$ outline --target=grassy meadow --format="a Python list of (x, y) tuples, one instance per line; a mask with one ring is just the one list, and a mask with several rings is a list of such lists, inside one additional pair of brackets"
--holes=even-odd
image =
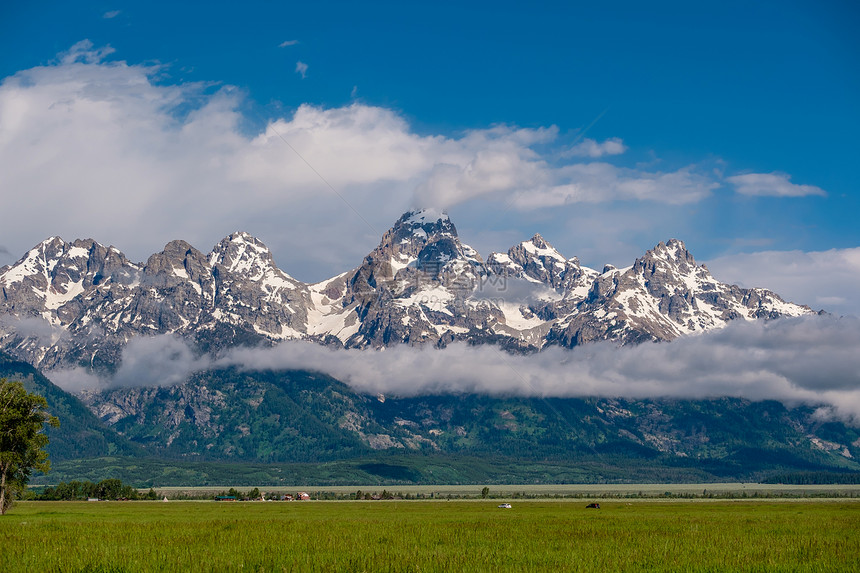
[(860, 502), (854, 501), (711, 501), (649, 502), (601, 501), (601, 510), (586, 509), (584, 501), (512, 501), (513, 509), (497, 509), (500, 500), (471, 501), (245, 502), (21, 502), (0, 520), (0, 571), (83, 572), (198, 571), (495, 571), (857, 571), (860, 564)]

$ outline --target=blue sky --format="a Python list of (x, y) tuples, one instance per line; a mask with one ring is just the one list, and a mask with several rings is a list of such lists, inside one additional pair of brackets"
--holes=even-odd
[(319, 280), (356, 266), (400, 213), (413, 206), (446, 206), (463, 239), (486, 256), (540, 232), (562, 252), (598, 269), (607, 262), (624, 267), (658, 242), (676, 236), (722, 280), (770, 288), (797, 302), (840, 313), (860, 314), (860, 199), (857, 134), (860, 130), (860, 7), (852, 1), (782, 2), (537, 3), (355, 2), (280, 3), (74, 2), (4, 3), (0, 9), (0, 244), (0, 265), (11, 263), (46, 236), (93, 237), (141, 260), (179, 236), (205, 251), (231, 231), (246, 230), (268, 243), (282, 269), (302, 280)]

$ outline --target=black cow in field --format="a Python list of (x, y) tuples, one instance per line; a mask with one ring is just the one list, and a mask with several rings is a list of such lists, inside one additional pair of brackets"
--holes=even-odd
[(599, 503), (591, 503), (587, 505), (586, 508), (589, 508), (600, 509), (600, 507)]

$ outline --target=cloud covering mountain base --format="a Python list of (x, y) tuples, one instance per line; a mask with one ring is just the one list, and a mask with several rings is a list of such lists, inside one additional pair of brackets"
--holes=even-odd
[(219, 357), (197, 356), (182, 339), (170, 335), (133, 339), (124, 350), (122, 363), (114, 377), (106, 381), (81, 368), (51, 372), (50, 379), (70, 391), (116, 387), (173, 385), (185, 381), (193, 372), (216, 368), (235, 367), (247, 370), (273, 370), (296, 369), (320, 371), (345, 382), (359, 392), (406, 396), (468, 393), (548, 397), (599, 396), (603, 397), (700, 399), (727, 396), (758, 400), (778, 400), (790, 406), (802, 403), (821, 406), (819, 414), (860, 424), (860, 319), (815, 316), (762, 322), (733, 323), (726, 328), (665, 343), (648, 343), (620, 348), (610, 343), (594, 343), (572, 349), (550, 348), (532, 355), (513, 355), (491, 346), (451, 345), (445, 349), (394, 347), (379, 351), (359, 350), (334, 350), (307, 342), (286, 342), (272, 348), (236, 348)]

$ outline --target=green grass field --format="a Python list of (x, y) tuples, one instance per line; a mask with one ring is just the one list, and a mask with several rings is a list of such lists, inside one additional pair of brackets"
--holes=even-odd
[(0, 520), (0, 571), (115, 572), (166, 571), (494, 571), (860, 571), (860, 501), (701, 502), (602, 502), (599, 510), (585, 509), (585, 502), (514, 501), (512, 509), (497, 509), (498, 500), (487, 501), (293, 502), (227, 502), (22, 502)]

